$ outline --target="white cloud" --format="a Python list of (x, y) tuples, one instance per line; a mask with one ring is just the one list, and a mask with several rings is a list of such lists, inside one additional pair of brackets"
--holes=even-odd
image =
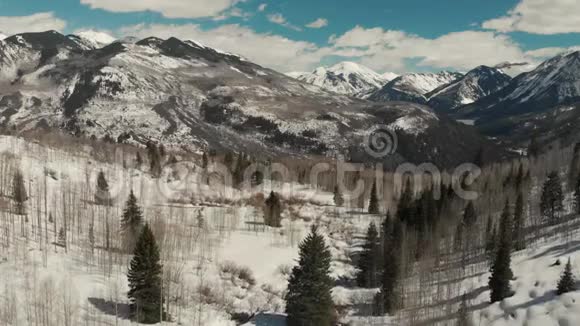
[(507, 61), (525, 61), (527, 57), (520, 47), (507, 36), (490, 32), (472, 31), (455, 32), (432, 39), (425, 38), (395, 30), (384, 30), (380, 28), (372, 28), (368, 29), (358, 26), (338, 37), (334, 36), (328, 41), (334, 46), (335, 51), (356, 50), (360, 56), (361, 63), (380, 71), (388, 70), (402, 72), (407, 69), (408, 59), (417, 59), (416, 66), (443, 69), (467, 70), (481, 64), (492, 65)]
[[(332, 36), (326, 45), (320, 46), (312, 42), (290, 39), (286, 37), (269, 33), (259, 33), (249, 28), (235, 24), (224, 25), (211, 29), (204, 29), (198, 24), (173, 25), (165, 24), (142, 24), (126, 27), (117, 32), (122, 36), (133, 35), (139, 37), (157, 36), (163, 38), (174, 36), (183, 39), (192, 39), (212, 47), (244, 56), (251, 61), (282, 72), (293, 71), (308, 71), (320, 65), (323, 59), (339, 57), (360, 62), (379, 72), (390, 71), (401, 73), (416, 70), (417, 67), (431, 69), (448, 69), (465, 71), (482, 64), (492, 66), (504, 62), (527, 62), (525, 70), (532, 68), (547, 57), (573, 48), (546, 48), (525, 52), (508, 35), (485, 31), (466, 31), (451, 33), (435, 38), (426, 38), (396, 30), (385, 30), (381, 28), (365, 28), (358, 26), (339, 36)], [(279, 23), (288, 23), (282, 16), (277, 18)]]
[(26, 32), (41, 32), (49, 30), (55, 30), (60, 31), (66, 27), (66, 21), (54, 16), (53, 12), (41, 12), (43, 13), (38, 13), (27, 16), (0, 16), (0, 32), (7, 35), (11, 35)]
[(251, 14), (240, 9), (235, 7), (230, 9), (229, 9), (216, 16), (212, 17), (212, 20), (216, 21), (220, 21), (233, 17), (238, 17), (247, 20), (250, 16), (251, 18)]
[(258, 6), (258, 11), (262, 12), (265, 11), (266, 7), (267, 9), (267, 4), (265, 3), (263, 3)]
[(282, 25), (283, 24), (284, 24), (287, 22), (285, 17), (282, 14), (278, 13), (274, 13), (276, 14), (269, 14), (267, 17), (270, 22)]
[(287, 20), (282, 14), (278, 13), (275, 13), (267, 15), (267, 19), (271, 22), (297, 31), (301, 31), (302, 29), (288, 22)]
[(94, 9), (102, 9), (113, 12), (129, 12), (150, 11), (159, 12), (164, 16), (170, 18), (195, 18), (216, 16), (236, 4), (240, 0), (147, 0), (81, 0), (81, 3), (89, 6)]
[(541, 59), (545, 59), (550, 58), (562, 53), (573, 51), (580, 51), (580, 46), (574, 46), (572, 47), (553, 47), (541, 48), (524, 52), (529, 56), (535, 58)]
[(311, 28), (320, 28), (324, 27), (328, 25), (328, 20), (324, 18), (319, 18), (314, 21), (304, 26)]
[(161, 24), (141, 24), (139, 25), (129, 26), (119, 30), (119, 34), (125, 36), (131, 35), (143, 38), (150, 36), (155, 36), (163, 38), (176, 37), (182, 39), (189, 39), (198, 41), (208, 46), (244, 56), (251, 61), (282, 72), (294, 70), (303, 70), (307, 71), (318, 65), (323, 57), (331, 54), (332, 50), (328, 48), (321, 48), (310, 42), (292, 40), (278, 35), (258, 33), (248, 28), (234, 24), (223, 25), (213, 29), (203, 30), (198, 24), (171, 25)]
[(580, 1), (576, 0), (520, 0), (520, 2), (504, 16), (486, 21), (482, 25), (483, 28), (495, 30), (501, 32), (521, 31), (536, 34), (547, 34), (574, 33), (580, 32)]

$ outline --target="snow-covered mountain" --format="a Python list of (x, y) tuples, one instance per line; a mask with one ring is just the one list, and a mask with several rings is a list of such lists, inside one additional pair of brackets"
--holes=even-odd
[(427, 102), (426, 94), (439, 87), (445, 85), (463, 76), (459, 73), (443, 71), (438, 73), (413, 73), (400, 76), (390, 81), (380, 89), (371, 94), (368, 99), (375, 101), (406, 101), (424, 104)]
[(446, 85), (440, 87), (426, 94), (429, 106), (435, 109), (444, 110), (451, 110), (463, 105), (472, 103), (505, 87), (510, 82), (511, 77), (498, 69), (485, 66), (479, 66), (465, 74), (464, 76)]
[[(264, 155), (343, 154), (365, 159), (364, 135), (378, 124), (386, 124), (398, 128), (400, 150), (388, 160), (438, 161), (447, 164), (472, 158), (485, 140), (472, 129), (440, 118), (426, 107), (410, 103), (374, 103), (330, 92), (263, 67), (236, 56), (188, 40), (149, 38), (134, 43), (122, 41), (114, 42), (100, 49), (87, 49), (68, 37), (53, 31), (15, 35), (0, 43), (0, 123), (23, 130), (39, 127), (60, 128), (74, 134), (100, 138), (107, 136), (123, 141), (142, 143), (149, 139), (192, 148), (209, 147), (217, 150), (228, 149), (258, 152)], [(448, 144), (437, 141), (452, 134), (464, 135), (453, 138), (462, 144), (443, 151)], [(431, 149), (418, 154), (403, 143), (420, 141)], [(473, 148), (473, 152), (465, 151), (452, 152), (454, 148)], [(442, 137), (430, 137), (435, 132)]]
[(357, 96), (371, 92), (381, 87), (390, 80), (389, 77), (397, 76), (391, 73), (387, 73), (382, 75), (375, 72), (369, 68), (354, 62), (341, 62), (330, 67), (320, 67), (309, 73), (293, 72), (286, 74), (289, 76), (304, 82), (318, 86), (332, 92), (348, 95)]
[(79, 45), (88, 49), (96, 49), (101, 48), (116, 41), (116, 38), (106, 33), (98, 31), (90, 30), (81, 31), (69, 36), (68, 37), (79, 43)]
[(0, 41), (8, 37), (7, 35), (0, 33)]
[(579, 134), (580, 118), (580, 51), (562, 54), (544, 62), (534, 70), (520, 75), (515, 78), (504, 88), (474, 103), (460, 108), (466, 118), (477, 119), (477, 125), (485, 132), (492, 135), (506, 135), (528, 140), (531, 134), (544, 135), (549, 138), (555, 139), (561, 136), (568, 137), (571, 141), (580, 140)]

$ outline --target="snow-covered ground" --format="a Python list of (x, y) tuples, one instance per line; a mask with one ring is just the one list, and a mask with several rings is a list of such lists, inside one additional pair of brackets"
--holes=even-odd
[[(281, 228), (269, 228), (261, 224), (261, 214), (252, 203), (260, 200), (257, 193), (267, 193), (271, 188), (244, 191), (208, 186), (200, 182), (199, 169), (193, 162), (180, 164), (186, 172), (188, 183), (170, 170), (157, 180), (131, 164), (132, 154), (116, 153), (115, 159), (105, 164), (107, 148), (74, 145), (75, 151), (52, 148), (10, 136), (0, 136), (0, 165), (5, 181), (0, 183), (3, 193), (0, 202), (0, 325), (129, 325), (126, 270), (130, 257), (115, 250), (108, 252), (103, 249), (106, 222), (110, 224), (113, 248), (119, 244), (119, 221), (128, 191), (134, 190), (144, 211), (145, 218), (152, 226), (161, 247), (164, 267), (164, 287), (168, 296), (168, 310), (174, 320), (166, 325), (234, 326), (230, 315), (244, 313), (258, 316), (246, 325), (284, 325), (284, 293), (289, 272), (298, 254), (297, 246), (312, 223), (317, 223), (325, 236), (333, 257), (332, 276), (338, 280), (350, 280), (356, 273), (350, 255), (359, 250), (365, 230), (371, 221), (379, 223), (383, 217), (360, 214), (349, 209), (338, 209), (332, 205), (332, 194), (297, 184), (274, 184), (284, 198), (294, 198), (293, 204), (286, 208)], [(511, 326), (580, 325), (580, 292), (555, 297), (554, 290), (563, 266), (551, 266), (558, 258), (563, 263), (571, 256), (575, 271), (580, 271), (580, 245), (576, 240), (578, 233), (574, 230), (567, 239), (560, 236), (548, 237), (513, 256), (513, 268), (516, 278), (512, 283), (515, 296), (490, 306), (487, 285), (489, 274), (485, 263), (469, 266), (466, 276), (453, 284), (469, 296), (475, 325)], [(421, 310), (411, 307), (392, 317), (367, 317), (363, 308), (372, 298), (377, 289), (360, 289), (342, 281), (333, 289), (333, 300), (341, 309), (342, 321), (351, 325), (409, 325), (407, 316)], [(28, 220), (11, 212), (9, 195), (10, 171), (18, 165), (24, 174), (30, 198), (27, 202)], [(437, 316), (418, 325), (453, 325), (459, 297), (455, 296), (446, 304), (437, 301), (431, 308), (430, 316)], [(96, 205), (93, 200), (96, 176), (101, 170), (106, 174), (115, 203), (110, 207)], [(58, 232), (67, 217), (67, 247), (56, 245)], [(88, 228), (94, 222), (96, 245), (92, 252), (88, 240)], [(100, 153), (101, 160), (94, 159), (93, 153)], [(48, 212), (54, 220), (48, 223)]]

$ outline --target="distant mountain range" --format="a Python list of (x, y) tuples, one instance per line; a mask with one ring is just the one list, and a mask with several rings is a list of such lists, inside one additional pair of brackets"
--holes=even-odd
[(364, 66), (353, 62), (341, 62), (328, 68), (320, 67), (309, 73), (299, 72), (292, 72), (287, 75), (304, 82), (321, 87), (326, 90), (333, 92), (357, 97), (361, 97), (380, 88), (386, 83), (399, 75), (392, 73), (379, 74)]
[[(449, 166), (473, 160), (480, 148), (493, 146), (492, 142), (479, 135), (475, 129), (434, 113), (430, 108), (416, 103), (402, 102), (377, 103), (331, 92), (258, 65), (236, 55), (217, 50), (189, 40), (149, 38), (140, 40), (125, 39), (106, 44), (109, 40), (99, 35), (65, 35), (51, 31), (42, 33), (27, 33), (11, 36), (0, 42), (0, 124), (21, 131), (42, 128), (57, 128), (78, 136), (114, 139), (121, 142), (143, 143), (152, 140), (195, 150), (201, 148), (253, 152), (268, 156), (312, 154), (330, 156), (341, 156), (354, 161), (380, 160), (388, 167), (404, 161), (429, 162)], [(396, 130), (399, 144), (397, 152), (389, 157), (375, 157), (364, 148), (366, 135), (379, 125)], [(349, 64), (338, 65), (343, 72), (342, 77), (349, 80), (374, 76)], [(376, 86), (385, 77), (379, 76), (374, 83), (359, 83), (361, 90)]]
[(439, 87), (425, 94), (429, 106), (435, 109), (446, 111), (455, 109), (463, 105), (470, 104), (505, 87), (510, 82), (511, 77), (498, 69), (485, 66), (479, 66), (457, 79), (449, 83)]
[(457, 116), (461, 118), (474, 119), (478, 127), (485, 133), (492, 136), (508, 137), (517, 142), (529, 141), (530, 137), (535, 136), (542, 138), (547, 142), (558, 140), (569, 142), (580, 141), (580, 54), (579, 51), (559, 55), (542, 63), (534, 70), (520, 75), (511, 80), (505, 87), (471, 104), (458, 108)]
[(407, 101), (422, 104), (427, 104), (426, 94), (435, 89), (458, 79), (463, 75), (459, 73), (449, 72), (444, 71), (439, 73), (413, 73), (400, 76), (392, 80), (379, 89), (368, 96), (368, 99), (374, 101)]

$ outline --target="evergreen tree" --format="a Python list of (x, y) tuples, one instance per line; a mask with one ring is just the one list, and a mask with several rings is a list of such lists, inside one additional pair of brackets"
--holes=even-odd
[(16, 213), (22, 216), (25, 212), (25, 203), (28, 199), (28, 197), (24, 181), (24, 178), (19, 169), (14, 174), (12, 182), (12, 195), (14, 200), (16, 204)]
[(239, 153), (236, 164), (233, 174), (233, 181), (235, 186), (239, 186), (241, 183), (245, 181), (244, 178), (244, 174), (246, 169), (251, 163), (244, 153)]
[(92, 222), (89, 226), (88, 235), (89, 244), (91, 249), (91, 253), (95, 252), (94, 251), (95, 245), (94, 224)]
[(154, 177), (158, 177), (161, 173), (162, 165), (161, 167), (162, 161), (162, 156), (160, 153), (159, 148), (156, 144), (151, 141), (148, 141), (146, 145), (150, 164), (150, 169), (151, 173)]
[(400, 308), (400, 295), (399, 290), (401, 270), (401, 251), (403, 239), (404, 225), (398, 218), (393, 222), (388, 214), (387, 218), (383, 224), (384, 239), (383, 252), (384, 256), (383, 261), (383, 268), (381, 278), (381, 287), (380, 291), (375, 298), (375, 309), (374, 314), (378, 315), (393, 314), (396, 310)]
[(231, 171), (233, 171), (234, 168), (233, 163), (234, 160), (232, 152), (229, 151), (225, 154), (224, 159), (224, 165)]
[(562, 188), (560, 178), (557, 172), (553, 172), (549, 174), (547, 179), (544, 183), (541, 196), (540, 208), (543, 216), (548, 219), (552, 222), (556, 222), (556, 220), (559, 216), (563, 209), (563, 201), (564, 197)]
[(580, 176), (579, 174), (578, 179), (575, 184), (574, 192), (573, 197), (575, 213), (580, 214)]
[(310, 233), (302, 242), (299, 247), (299, 258), (298, 265), (293, 268), (289, 281), (287, 293), (285, 297), (286, 301), (287, 324), (290, 326), (329, 326), (334, 325), (334, 310), (331, 292), (333, 285), (333, 281), (329, 275), (330, 269), (331, 255), (329, 249), (325, 243), (324, 237), (318, 233), (317, 227), (313, 226)]
[(334, 187), (334, 197), (333, 197), (335, 205), (338, 207), (341, 207), (344, 203), (344, 199), (338, 185)]
[(518, 170), (517, 174), (515, 178), (515, 184), (516, 190), (520, 190), (523, 184), (525, 177), (524, 171), (523, 164), (520, 164)]
[(507, 201), (501, 217), (499, 236), (499, 243), (495, 255), (495, 259), (491, 268), (491, 275), (489, 281), (489, 287), (491, 291), (490, 295), (491, 303), (500, 301), (512, 295), (510, 281), (513, 277), (513, 273), (511, 269), (511, 258), (512, 242), (511, 233), (512, 229), (511, 218), (509, 208), (509, 203)]
[(381, 262), (380, 261), (380, 245), (378, 232), (375, 224), (371, 222), (368, 228), (365, 241), (362, 252), (361, 252), (358, 264), (357, 284), (361, 287), (368, 288), (372, 288), (377, 287), (380, 279)]
[(58, 245), (59, 245), (66, 248), (66, 233), (64, 228), (62, 226), (59, 230), (58, 237)]
[(466, 294), (463, 294), (459, 309), (458, 310), (457, 314), (458, 316), (456, 326), (471, 326), (472, 322), (470, 314), (468, 309), (467, 296)]
[(204, 170), (207, 169), (208, 165), (208, 157), (206, 152), (204, 151), (202, 155), (202, 167)]
[(97, 189), (95, 197), (97, 204), (109, 204), (110, 202), (109, 186), (103, 171), (100, 171), (97, 178)]
[(135, 242), (141, 232), (143, 218), (141, 209), (137, 203), (137, 199), (132, 191), (131, 191), (127, 200), (123, 214), (121, 222), (121, 231), (123, 232), (124, 242), (124, 249), (130, 252), (134, 249)]
[(131, 310), (133, 318), (140, 323), (153, 324), (167, 319), (163, 307), (163, 301), (161, 289), (162, 283), (161, 277), (162, 269), (160, 262), (160, 253), (153, 234), (148, 224), (145, 224), (141, 231), (136, 244), (130, 264), (127, 276), (128, 276), (129, 290), (128, 294), (131, 304)]
[(514, 213), (513, 233), (514, 249), (519, 251), (525, 248), (524, 222), (524, 210), (523, 195), (520, 191), (518, 194), (515, 206)]
[(463, 221), (464, 225), (468, 228), (469, 228), (473, 227), (476, 223), (477, 221), (477, 217), (473, 202), (471, 200), (466, 206), (464, 210)]
[(454, 239), (454, 250), (456, 251), (460, 251), (463, 247), (464, 235), (464, 231), (465, 227), (464, 223), (460, 222), (456, 227), (456, 229)]
[(377, 190), (376, 181), (374, 181), (371, 190), (368, 210), (369, 214), (379, 214), (379, 204), (377, 194)]
[(529, 158), (536, 158), (540, 153), (540, 146), (537, 140), (537, 139), (536, 135), (533, 135), (529, 145), (528, 144), (527, 154)]
[(277, 193), (276, 194), (273, 190), (265, 201), (264, 212), (264, 223), (269, 226), (274, 227), (281, 227), (281, 218), (282, 208), (280, 199)]
[(478, 167), (483, 168), (486, 162), (485, 159), (485, 152), (483, 147), (480, 147), (477, 153), (473, 162), (473, 164), (477, 166)]
[(576, 290), (576, 283), (575, 278), (572, 271), (572, 267), (570, 258), (569, 258), (564, 270), (557, 285), (557, 295), (561, 295), (565, 293), (571, 292)]
[(572, 156), (572, 160), (570, 164), (568, 176), (568, 184), (571, 185), (575, 185), (577, 181), (580, 176), (580, 142), (579, 142), (575, 144)]
[(405, 223), (410, 224), (414, 224), (413, 217), (413, 212), (414, 208), (413, 203), (413, 199), (414, 197), (410, 180), (406, 180), (405, 188), (399, 200), (397, 208), (397, 216), (399, 220)]
[(136, 155), (136, 167), (139, 168), (142, 166), (143, 162), (142, 156), (141, 156), (140, 152), (137, 152)]

